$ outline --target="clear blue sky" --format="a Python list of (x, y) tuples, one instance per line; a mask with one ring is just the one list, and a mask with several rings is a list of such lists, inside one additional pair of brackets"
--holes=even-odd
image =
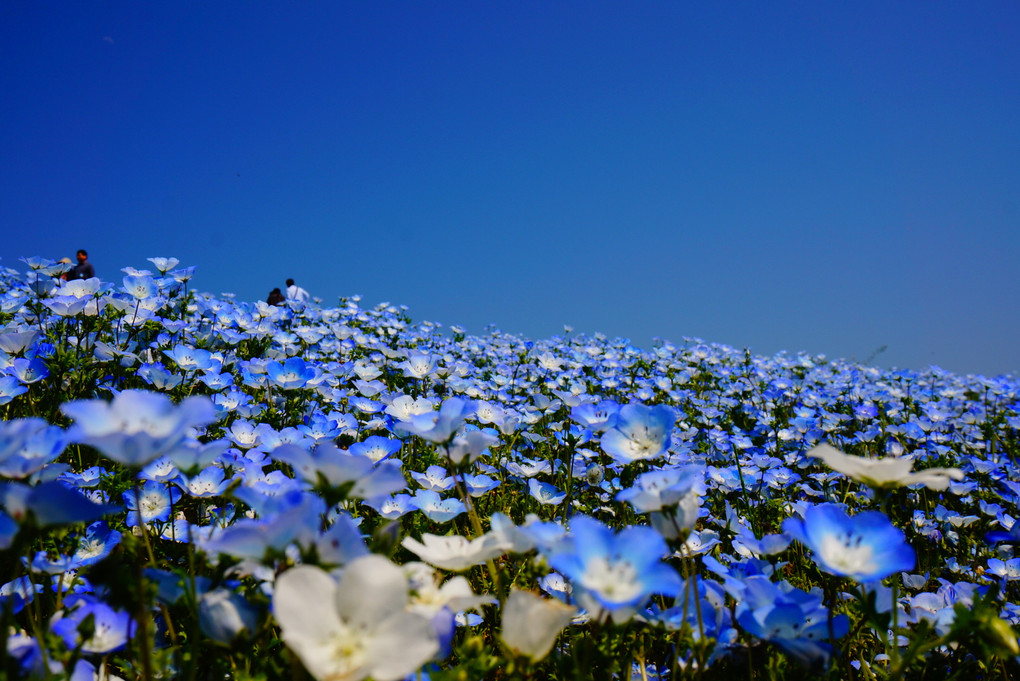
[(84, 246), (102, 278), (119, 282), (123, 265), (147, 266), (146, 256), (175, 256), (197, 268), (196, 287), (254, 301), (291, 276), (326, 302), (359, 292), (367, 305), (385, 301), (409, 306), (411, 316), (482, 332), (486, 324), (541, 339), (561, 332), (564, 324), (650, 346), (652, 337), (698, 337), (770, 355), (783, 349), (863, 359), (885, 344), (877, 365), (995, 374), (1020, 368), (1020, 4), (1009, 2), (550, 2), (4, 2), (0, 11), (0, 264), (20, 268), (19, 255), (67, 256)]

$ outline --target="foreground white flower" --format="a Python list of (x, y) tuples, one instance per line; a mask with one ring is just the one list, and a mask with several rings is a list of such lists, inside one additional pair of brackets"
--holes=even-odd
[(378, 681), (390, 681), (402, 678), (417, 670), (438, 652), (438, 638), (429, 621), (420, 615), (408, 611), (408, 583), (403, 571), (382, 556), (371, 554), (355, 559), (343, 570), (339, 583), (319, 567), (304, 565), (290, 569), (277, 578), (273, 600), (273, 612), (282, 629), (282, 639), (315, 678), (321, 681), (357, 681), (370, 676)]
[(577, 613), (576, 608), (552, 599), (543, 598), (532, 593), (513, 589), (504, 607), (502, 622), (502, 637), (507, 646), (519, 654), (527, 657), (534, 661), (541, 660), (549, 653), (560, 631), (569, 624)]
[(963, 471), (955, 468), (933, 468), (912, 472), (913, 461), (911, 457), (872, 459), (848, 455), (826, 444), (820, 444), (808, 452), (808, 456), (812, 456), (820, 459), (833, 470), (872, 487), (885, 488), (921, 484), (932, 490), (943, 491), (948, 488), (950, 480), (961, 481), (964, 477)]

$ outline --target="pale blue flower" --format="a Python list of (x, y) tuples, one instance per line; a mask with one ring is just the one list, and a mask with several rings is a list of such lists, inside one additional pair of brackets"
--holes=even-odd
[(442, 499), (437, 492), (429, 490), (419, 490), (413, 497), (414, 503), (430, 520), (440, 523), (444, 523), (465, 512), (466, 508), (463, 502), (455, 498)]
[(233, 478), (226, 478), (223, 469), (218, 466), (209, 466), (196, 475), (189, 478), (185, 477), (177, 483), (185, 493), (194, 498), (206, 498), (220, 496), (229, 486), (233, 482)]
[(534, 478), (528, 479), (528, 487), (530, 496), (535, 499), (541, 504), (546, 505), (558, 505), (563, 502), (567, 494), (549, 483), (541, 482)]
[(78, 545), (73, 558), (78, 566), (83, 567), (99, 562), (110, 554), (113, 549), (120, 543), (121, 533), (111, 529), (105, 522), (97, 522), (88, 526)]
[(126, 390), (117, 394), (111, 403), (100, 400), (83, 400), (64, 403), (61, 407), (62, 412), (76, 421), (70, 432), (73, 441), (93, 446), (110, 459), (129, 466), (141, 466), (175, 448), (189, 436), (188, 428), (206, 425), (216, 419), (216, 411), (207, 397), (189, 397), (176, 405), (164, 394), (137, 390)]
[(165, 275), (169, 271), (176, 267), (180, 261), (174, 257), (150, 257), (152, 258), (147, 258), (155, 267), (160, 273), (161, 275)]
[(61, 428), (48, 425), (44, 420), (37, 418), (29, 418), (0, 422), (0, 474), (10, 478), (23, 479), (37, 472), (47, 464), (55, 460), (64, 450), (68, 441), (67, 434)]
[(571, 419), (585, 428), (597, 433), (603, 432), (615, 426), (621, 408), (619, 404), (612, 400), (604, 400), (599, 403), (585, 403), (572, 408), (570, 414)]
[(271, 361), (266, 364), (266, 372), (273, 384), (283, 389), (288, 390), (303, 388), (322, 375), (314, 366), (308, 364), (300, 357), (295, 356), (287, 359), (283, 363)]
[(604, 433), (600, 441), (603, 450), (619, 463), (625, 464), (638, 460), (649, 460), (659, 457), (667, 451), (676, 418), (676, 414), (672, 407), (661, 405), (650, 407), (637, 403), (622, 406), (617, 417), (616, 425)]
[(203, 633), (210, 638), (221, 643), (229, 644), (244, 634), (251, 634), (256, 630), (258, 611), (240, 594), (225, 588), (219, 588), (203, 593), (198, 599), (198, 607), (199, 625)]
[(629, 526), (617, 533), (595, 520), (579, 514), (571, 520), (569, 540), (553, 550), (547, 558), (550, 565), (572, 582), (576, 601), (598, 619), (609, 618), (618, 623), (627, 621), (644, 605), (653, 594), (676, 596), (683, 585), (675, 570), (661, 560), (670, 552), (665, 542), (658, 533), (647, 527)]
[(915, 552), (906, 541), (903, 532), (894, 526), (885, 515), (878, 511), (866, 511), (850, 517), (836, 504), (825, 503), (806, 507), (802, 519), (790, 518), (783, 523), (783, 530), (809, 548), (817, 564), (824, 570), (833, 574), (850, 577), (860, 582), (880, 580), (898, 572), (912, 570), (916, 562)]
[(180, 490), (175, 487), (150, 480), (141, 485), (138, 490), (130, 489), (122, 494), (128, 512), (126, 522), (129, 527), (133, 527), (158, 521), (164, 522), (169, 519), (173, 505), (179, 502), (181, 495)]
[(89, 299), (72, 296), (58, 296), (42, 301), (44, 305), (57, 315), (67, 317), (74, 316), (82, 312), (88, 304)]
[(0, 485), (0, 503), (12, 518), (20, 522), (31, 516), (38, 526), (61, 525), (80, 522), (91, 522), (97, 520), (103, 516), (121, 510), (118, 506), (94, 503), (77, 491), (69, 488), (64, 483), (54, 480), (31, 487), (20, 483), (12, 482)]
[(468, 400), (454, 397), (445, 400), (438, 411), (412, 415), (409, 420), (401, 423), (401, 428), (428, 441), (435, 443), (443, 443), (451, 439), (454, 433), (473, 412), (473, 404)]
[(483, 496), (500, 485), (500, 481), (484, 474), (474, 475), (468, 474), (464, 476), (464, 482), (467, 488), (469, 495), (473, 497), (479, 497)]
[(28, 388), (15, 377), (8, 375), (0, 376), (0, 406), (9, 403), (16, 397), (27, 392)]
[(137, 368), (136, 374), (141, 378), (158, 390), (165, 391), (171, 390), (179, 385), (184, 381), (181, 375), (170, 372), (165, 366), (160, 363), (144, 363)]
[(7, 370), (10, 375), (15, 377), (21, 382), (27, 385), (37, 382), (49, 376), (49, 371), (44, 360), (37, 358), (15, 358)]
[(455, 483), (455, 479), (451, 476), (447, 475), (446, 469), (437, 465), (432, 465), (427, 468), (425, 472), (421, 473), (414, 471), (410, 472), (411, 477), (424, 489), (430, 490), (438, 492), (446, 491), (454, 487)]
[(364, 456), (376, 462), (386, 459), (397, 453), (402, 448), (402, 443), (397, 440), (374, 435), (367, 438), (362, 442), (353, 443), (348, 449), (350, 453), (355, 455)]
[[(754, 576), (746, 579), (744, 592), (737, 603), (736, 618), (739, 625), (750, 634), (777, 645), (804, 665), (821, 666), (828, 662), (832, 654), (832, 649), (829, 643), (829, 613), (823, 604), (820, 590), (808, 593), (784, 583), (777, 585), (770, 582), (766, 577)], [(846, 615), (834, 615), (832, 619), (832, 634), (836, 639), (841, 638), (849, 632), (849, 620)]]
[[(65, 599), (65, 607), (71, 608), (51, 624), (52, 631), (63, 639), (68, 648), (74, 649), (80, 646), (83, 652), (95, 654), (106, 654), (123, 648), (134, 633), (135, 625), (127, 612), (116, 610), (101, 601), (88, 597), (72, 596)], [(90, 638), (82, 640), (79, 627), (87, 617), (92, 619), (93, 632)]]
[(137, 300), (147, 299), (157, 295), (159, 290), (157, 282), (150, 276), (147, 274), (130, 274), (123, 278), (123, 285), (124, 291)]
[(407, 494), (397, 494), (392, 496), (367, 499), (365, 504), (373, 508), (384, 518), (390, 520), (394, 520), (403, 516), (410, 512), (418, 509), (413, 497)]

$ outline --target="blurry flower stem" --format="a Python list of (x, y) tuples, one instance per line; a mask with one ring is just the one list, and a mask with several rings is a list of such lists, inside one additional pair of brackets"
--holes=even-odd
[(200, 635), (198, 603), (194, 546), (190, 522), (187, 526), (186, 548), (188, 563), (188, 591), (189, 597), (188, 604), (190, 611), (190, 630), (188, 634), (188, 641), (191, 648), (188, 664), (187, 677), (188, 681), (194, 681), (197, 673), (197, 663), (198, 651), (195, 643)]
[[(699, 640), (704, 639), (704, 626), (697, 584), (698, 567), (695, 563), (694, 556), (685, 544), (690, 532), (686, 529), (679, 526), (676, 521), (676, 513), (668, 515), (679, 537), (676, 541), (679, 545), (679, 551), (681, 555), (682, 567), (686, 583), (684, 594), (683, 616), (685, 624), (691, 596), (693, 595), (695, 613), (698, 626)], [(699, 669), (701, 669), (701, 651), (699, 646), (698, 659)]]
[[(138, 599), (137, 608), (135, 613), (136, 625), (136, 639), (139, 644), (143, 674), (142, 678), (146, 681), (152, 681), (153, 675), (151, 654), (153, 645), (150, 640), (149, 623), (151, 615), (148, 603), (146, 582), (142, 568), (142, 559), (136, 554), (133, 563)], [(147, 525), (142, 515), (141, 501), (142, 497), (137, 473), (133, 480), (140, 531), (148, 556), (151, 565), (155, 567), (157, 563), (148, 535)]]
[[(38, 642), (43, 664), (43, 669), (49, 669), (49, 665), (45, 634), (40, 628), (40, 618), (41, 620), (40, 606), (37, 599), (33, 597), (27, 598), (26, 607), (29, 613), (29, 619), (34, 637)], [(26, 572), (26, 577), (29, 582), (28, 594), (33, 595), (36, 593), (36, 586), (32, 576), (32, 572), (29, 568)]]
[[(899, 660), (898, 621), (898, 612), (899, 608), (898, 599), (898, 583), (900, 578), (898, 573), (895, 573), (890, 576), (891, 584), (891, 605), (892, 607), (890, 624), (891, 630), (890, 642), (888, 646), (888, 654), (890, 658), (890, 669), (896, 668)], [(888, 519), (891, 494), (882, 494), (880, 488), (874, 488), (876, 495), (881, 497), (881, 511)]]
[(576, 445), (576, 439), (568, 434), (566, 439), (568, 447), (566, 458), (567, 477), (565, 487), (566, 495), (560, 506), (562, 520), (567, 521), (572, 507), (574, 458)]
[[(479, 517), (470, 496), (467, 491), (464, 479), (464, 470), (470, 463), (470, 456), (466, 456), (461, 466), (454, 463), (449, 453), (449, 448), (454, 440), (452, 434), (443, 447), (447, 454), (447, 461), (449, 468), (453, 473), (456, 489), (467, 510), (474, 533), (472, 540), (485, 534)], [(499, 572), (493, 560), (488, 558), (486, 565), (501, 607), (508, 596), (503, 590)]]

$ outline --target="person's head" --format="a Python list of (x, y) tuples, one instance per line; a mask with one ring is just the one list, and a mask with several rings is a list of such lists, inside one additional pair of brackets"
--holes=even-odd
[(87, 251), (83, 249), (79, 249), (76, 255), (79, 263), (83, 263), (87, 261), (88, 256)]
[(280, 288), (274, 288), (271, 292), (271, 294), (277, 295), (281, 295), (281, 291)]
[(289, 278), (286, 280), (286, 284), (288, 287), (294, 285), (295, 281), (291, 278)]

